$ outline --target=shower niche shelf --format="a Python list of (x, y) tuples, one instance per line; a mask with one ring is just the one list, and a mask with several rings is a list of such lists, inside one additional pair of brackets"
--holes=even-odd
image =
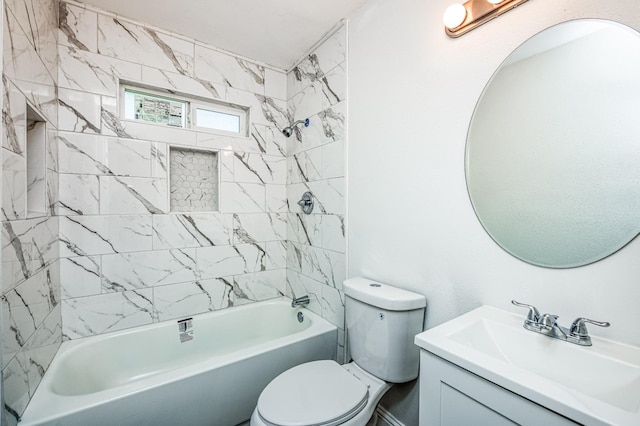
[(26, 135), (26, 204), (27, 218), (41, 217), (47, 215), (46, 174), (47, 170), (46, 163), (47, 125), (45, 120), (41, 115), (27, 104), (26, 111), (27, 122)]
[(188, 149), (177, 147), (170, 147), (169, 154), (170, 160), (169, 164), (170, 212), (205, 212), (218, 211), (219, 178), (218, 152)]

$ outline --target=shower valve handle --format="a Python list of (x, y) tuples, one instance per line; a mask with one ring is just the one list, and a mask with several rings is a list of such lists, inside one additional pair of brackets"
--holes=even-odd
[(297, 203), (305, 214), (310, 214), (312, 211), (314, 207), (314, 202), (312, 193), (310, 191), (306, 191), (302, 196), (302, 197)]

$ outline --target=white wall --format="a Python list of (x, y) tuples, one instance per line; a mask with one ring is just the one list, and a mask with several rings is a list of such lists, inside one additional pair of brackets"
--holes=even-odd
[[(529, 265), (509, 255), (494, 243), (477, 220), (466, 192), (464, 169), (464, 153), (467, 128), (478, 97), (494, 71), (513, 49), (538, 32), (554, 24), (577, 18), (608, 18), (640, 29), (640, 8), (636, 0), (603, 1), (539, 0), (531, 1), (458, 39), (450, 39), (444, 33), (441, 21), (449, 0), (417, 1), (372, 0), (349, 21), (349, 46), (348, 209), (347, 213), (348, 277), (362, 275), (422, 293), (429, 299), (426, 327), (430, 328), (483, 304), (519, 311), (509, 303), (511, 299), (534, 304), (542, 311), (560, 315), (560, 322), (565, 325), (578, 316), (610, 321), (610, 329), (591, 328), (591, 333), (640, 346), (640, 311), (637, 306), (640, 295), (640, 237), (612, 256), (592, 265), (572, 269), (554, 270)], [(404, 398), (401, 392), (393, 393), (383, 402), (408, 425), (417, 423), (417, 391)]]

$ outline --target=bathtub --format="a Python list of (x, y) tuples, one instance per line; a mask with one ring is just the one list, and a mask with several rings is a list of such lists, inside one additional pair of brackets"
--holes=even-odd
[[(69, 341), (63, 343), (24, 413), (20, 425), (108, 426), (117, 425), (181, 425), (233, 426), (249, 419), (262, 389), (280, 373), (298, 364), (319, 359), (335, 359), (337, 328), (305, 308), (292, 309), (288, 298), (279, 298), (215, 312), (192, 316), (191, 322), (168, 321), (108, 334)], [(298, 319), (298, 311), (304, 315), (301, 323)]]

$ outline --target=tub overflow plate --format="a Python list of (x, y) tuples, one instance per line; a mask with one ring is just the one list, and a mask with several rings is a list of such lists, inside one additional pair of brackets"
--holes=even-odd
[(184, 343), (193, 340), (194, 336), (193, 325), (193, 318), (186, 318), (177, 321), (179, 334), (180, 343)]

